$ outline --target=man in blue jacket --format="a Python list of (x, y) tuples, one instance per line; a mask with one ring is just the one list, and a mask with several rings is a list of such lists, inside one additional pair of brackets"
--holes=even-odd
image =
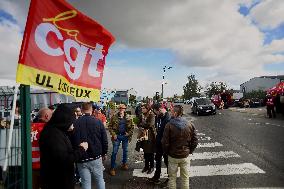
[(161, 142), (166, 124), (170, 121), (170, 116), (165, 107), (160, 104), (154, 104), (153, 106), (153, 110), (156, 115), (156, 121), (155, 119), (156, 125), (156, 129), (157, 133), (156, 140), (156, 156), (155, 154), (156, 168), (155, 173), (153, 177), (149, 179), (149, 181), (159, 185), (160, 181), (161, 169), (162, 161), (162, 157), (164, 157), (164, 162), (167, 167), (168, 167), (168, 159), (167, 154), (165, 154), (162, 148), (162, 144)]
[(84, 157), (80, 159), (77, 163), (79, 173), (81, 177), (82, 189), (91, 189), (91, 181), (92, 175), (95, 179), (97, 189), (105, 189), (105, 182), (103, 176), (104, 167), (102, 161), (105, 160), (108, 149), (108, 143), (106, 131), (103, 123), (99, 120), (92, 116), (92, 103), (83, 103), (82, 106), (83, 116), (76, 120), (74, 124), (75, 129), (74, 136), (74, 145), (77, 146), (83, 141), (87, 141), (89, 146), (88, 150)]

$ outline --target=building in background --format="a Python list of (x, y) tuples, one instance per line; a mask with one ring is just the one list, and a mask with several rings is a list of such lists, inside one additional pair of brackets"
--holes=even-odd
[(129, 99), (130, 95), (137, 96), (137, 92), (132, 88), (128, 90), (116, 90), (116, 92), (114, 96), (111, 100), (117, 103), (120, 103), (129, 104)]
[(277, 76), (267, 76), (255, 77), (244, 83), (240, 85), (240, 90), (244, 93), (248, 93), (254, 91), (259, 91), (257, 90), (265, 91), (269, 89), (277, 84), (282, 81), (284, 81), (284, 75), (279, 75)]

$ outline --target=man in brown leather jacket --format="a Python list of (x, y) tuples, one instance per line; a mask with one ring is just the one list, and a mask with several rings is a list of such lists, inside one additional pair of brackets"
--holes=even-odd
[(168, 163), (169, 185), (169, 189), (176, 189), (176, 176), (179, 166), (180, 168), (180, 173), (181, 177), (182, 189), (189, 189), (189, 172), (190, 162), (189, 155), (193, 152), (196, 147), (198, 142), (195, 130), (193, 125), (189, 122), (186, 119), (182, 118), (183, 112), (183, 107), (180, 105), (175, 105), (172, 111), (173, 118), (170, 121), (166, 126), (163, 134), (162, 143), (163, 149), (168, 156)]

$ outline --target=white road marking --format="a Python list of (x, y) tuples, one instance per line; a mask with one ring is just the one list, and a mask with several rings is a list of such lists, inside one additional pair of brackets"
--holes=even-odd
[(234, 189), (284, 189), (284, 187), (260, 187), (258, 188), (231, 188)]
[(200, 140), (211, 140), (211, 137), (202, 137), (201, 135)]
[(248, 174), (265, 173), (264, 171), (255, 165), (251, 163), (243, 163), (241, 164), (234, 164), (218, 165), (198, 166), (194, 166), (190, 168), (191, 174), (193, 176), (205, 176), (224, 175), (229, 175), (244, 174)]
[(205, 134), (203, 133), (197, 133), (197, 136), (205, 136)]
[(218, 152), (210, 152), (196, 153), (190, 154), (190, 159), (193, 160), (211, 159), (223, 158), (227, 158), (240, 157), (239, 155), (232, 151), (222, 151)]
[(198, 148), (210, 148), (219, 147), (223, 146), (223, 145), (217, 142), (213, 143), (199, 143), (197, 147)]
[(144, 161), (135, 160), (137, 161), (133, 162), (136, 164), (143, 163)]
[[(243, 163), (241, 164), (236, 164), (216, 165), (196, 166), (191, 166), (189, 169), (190, 173), (190, 177), (211, 176), (222, 175), (226, 175), (255, 174), (263, 174), (266, 172), (261, 169), (255, 165), (251, 163)], [(146, 177), (150, 178), (153, 177), (154, 173), (150, 174), (142, 173), (142, 169), (134, 169), (133, 174), (134, 177)], [(163, 178), (167, 177), (167, 170), (166, 168), (162, 168), (161, 172), (161, 178)], [(179, 171), (178, 171), (177, 175), (179, 178), (180, 174)]]

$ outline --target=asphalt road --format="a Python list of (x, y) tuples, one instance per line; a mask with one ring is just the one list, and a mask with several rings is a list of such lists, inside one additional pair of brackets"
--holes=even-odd
[[(191, 164), (190, 188), (198, 189), (241, 188), (284, 188), (284, 126), (284, 122), (282, 118), (274, 119), (268, 119), (263, 115), (227, 110), (218, 111), (216, 115), (204, 116), (197, 116), (190, 114), (189, 106), (185, 106), (186, 118), (194, 123), (198, 131), (199, 145), (192, 157)], [(163, 186), (147, 183), (147, 177), (151, 177), (151, 175), (142, 174), (140, 170), (144, 167), (143, 160), (143, 154), (135, 151), (135, 141), (133, 140), (129, 147), (129, 156), (128, 158), (130, 170), (126, 171), (121, 170), (119, 166), (116, 170), (116, 176), (111, 177), (108, 173), (110, 166), (110, 157), (112, 149), (111, 142), (109, 146), (109, 158), (105, 163), (105, 174), (106, 188), (114, 189), (123, 188), (146, 188), (163, 188)], [(117, 164), (120, 165), (122, 153), (121, 147), (117, 159)], [(163, 174), (163, 181), (167, 175)], [(164, 173), (167, 169), (163, 168)], [(136, 138), (136, 132), (133, 139)]]

